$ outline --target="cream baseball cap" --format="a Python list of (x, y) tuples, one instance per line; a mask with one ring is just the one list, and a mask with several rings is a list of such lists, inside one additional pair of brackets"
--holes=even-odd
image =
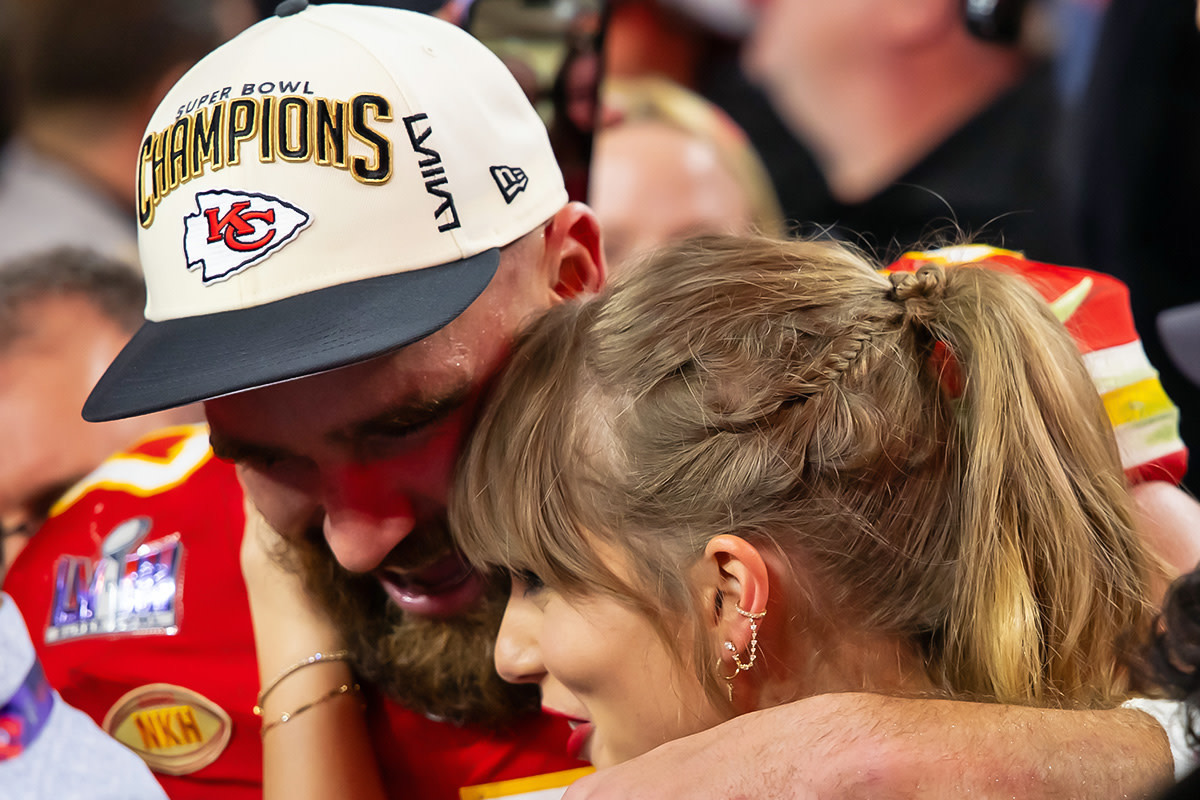
[(343, 5), (307, 6), (303, 0), (287, 0), (273, 17), (254, 25), (198, 62), (168, 93), (149, 122), (138, 165), (139, 250), (148, 290), (146, 321), (98, 382), (82, 410), (86, 420), (99, 421), (136, 415), (320, 372), (375, 357), (425, 337), (453, 320), (486, 288), (499, 262), (499, 248), (536, 228), (567, 203), (567, 194), (544, 125), (505, 66), (482, 44), (452, 24), (418, 13), (382, 7)]

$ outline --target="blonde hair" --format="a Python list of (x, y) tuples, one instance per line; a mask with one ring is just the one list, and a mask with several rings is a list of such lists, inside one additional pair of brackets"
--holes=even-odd
[(602, 84), (602, 104), (619, 120), (610, 126), (643, 121), (661, 123), (710, 145), (718, 159), (745, 194), (755, 231), (767, 235), (784, 235), (785, 221), (778, 197), (765, 166), (743, 130), (719, 107), (684, 87), (664, 77), (648, 75), (636, 77), (609, 77)]
[[(811, 596), (838, 622), (909, 641), (923, 653), (931, 682), (949, 695), (1008, 703), (1071, 707), (1114, 705), (1129, 691), (1123, 634), (1148, 621), (1147, 585), (1150, 563), (1133, 529), (1130, 501), (1107, 416), (1074, 343), (1042, 299), (1018, 278), (978, 265), (883, 275), (857, 253), (834, 243), (706, 236), (661, 251), (594, 300), (554, 308), (524, 335), (461, 463), (451, 520), (462, 549), (476, 565), (532, 571), (561, 592), (608, 592), (642, 610), (671, 643), (683, 622), (703, 620), (685, 572), (712, 536), (729, 532), (778, 549), (799, 572), (813, 577)], [(713, 643), (699, 642), (692, 662), (713, 698), (724, 692), (712, 670)], [(617, 575), (596, 551), (601, 541), (627, 555), (628, 575)]]

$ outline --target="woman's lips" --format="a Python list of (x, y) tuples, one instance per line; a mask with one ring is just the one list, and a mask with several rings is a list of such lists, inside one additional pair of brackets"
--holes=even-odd
[(588, 748), (594, 729), (593, 723), (588, 722), (571, 722), (572, 731), (566, 744), (566, 751), (569, 758), (581, 760), (590, 760), (590, 754), (584, 751)]
[(571, 730), (566, 746), (566, 750), (568, 757), (581, 760), (590, 760), (584, 752), (594, 731), (594, 725), (588, 720), (565, 713), (543, 705), (542, 711), (546, 715), (563, 719), (567, 722)]
[(462, 611), (476, 601), (483, 594), (484, 582), (457, 554), (452, 554), (416, 573), (398, 571), (394, 568), (384, 568), (376, 571), (376, 576), (391, 600), (406, 612), (427, 617), (438, 617), (451, 616)]

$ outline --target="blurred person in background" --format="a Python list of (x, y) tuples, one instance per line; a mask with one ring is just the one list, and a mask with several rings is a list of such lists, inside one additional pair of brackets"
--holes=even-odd
[(996, 4), (1004, 13), (991, 28), (967, 17), (961, 0), (850, 0), (833, 4), (819, 0), (763, 0), (756, 26), (743, 51), (747, 73), (762, 86), (789, 129), (814, 155), (832, 198), (827, 204), (787, 209), (790, 219), (829, 227), (885, 255), (956, 227), (973, 240), (1021, 250), (1041, 261), (1077, 264), (1064, 215), (1064, 189), (1055, 160), (1054, 144), (1059, 125), (1060, 104), (1051, 69), (1019, 36), (1021, 0)]
[(816, 212), (827, 209), (831, 201), (820, 172), (807, 149), (786, 126), (761, 89), (747, 78), (740, 55), (744, 40), (753, 29), (758, 13), (756, 0), (730, 0), (721, 3), (710, 0), (611, 0), (605, 46), (605, 68), (608, 79), (660, 76), (684, 86), (721, 108), (745, 133), (766, 167), (786, 220), (792, 224), (816, 218)]
[(199, 417), (195, 407), (110, 423), (86, 423), (79, 411), (92, 385), (141, 324), (146, 292), (141, 278), (128, 265), (84, 250), (60, 249), (17, 259), (0, 267), (0, 453), (0, 526), (5, 563), (11, 563), (40, 525), (59, 496), (111, 454), (158, 427)]
[(11, 43), (12, 95), (15, 107), (12, 136), (0, 152), (0, 260), (58, 245), (85, 246), (136, 265), (134, 164), (142, 145), (142, 134), (150, 115), (163, 93), (195, 60), (254, 19), (246, 0), (97, 0), (81, 4), (70, 0), (0, 0), (0, 18), (8, 29), (3, 38)]
[(696, 234), (761, 232), (772, 236), (784, 233), (783, 215), (764, 166), (743, 132), (718, 107), (664, 77), (648, 76), (637, 78), (610, 78), (603, 86), (602, 95), (605, 123), (596, 136), (592, 165), (590, 204), (601, 221), (605, 255), (615, 273), (632, 257), (672, 241)]

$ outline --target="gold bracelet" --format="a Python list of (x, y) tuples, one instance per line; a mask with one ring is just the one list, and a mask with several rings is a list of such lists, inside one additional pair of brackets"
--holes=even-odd
[(309, 710), (318, 705), (350, 692), (360, 692), (360, 686), (356, 683), (344, 683), (312, 701), (297, 708), (293, 712), (284, 713), (277, 719), (263, 725), (259, 735), (264, 736), (270, 730), (288, 722), (304, 712)]
[(326, 653), (318, 652), (284, 669), (258, 694), (253, 712), (257, 716), (261, 716), (263, 705), (268, 695), (285, 679), (301, 669), (320, 663), (336, 661), (347, 661), (351, 658), (349, 651), (344, 649)]

